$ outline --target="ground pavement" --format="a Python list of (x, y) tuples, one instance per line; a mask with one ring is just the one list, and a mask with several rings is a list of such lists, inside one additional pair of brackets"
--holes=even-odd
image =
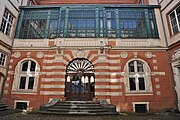
[(11, 112), (0, 112), (0, 120), (180, 120), (180, 114), (176, 113), (169, 112), (163, 113), (142, 113), (144, 114), (137, 113), (139, 114), (135, 113), (128, 114), (126, 113), (120, 113), (117, 115), (105, 115), (95, 116), (81, 115), (83, 116), (77, 115), (47, 115), (36, 113), (32, 113), (9, 111)]

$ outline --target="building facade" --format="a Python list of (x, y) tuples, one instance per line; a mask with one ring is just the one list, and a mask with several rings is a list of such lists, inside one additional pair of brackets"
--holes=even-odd
[(24, 105), (26, 109), (38, 110), (41, 105), (46, 103), (53, 98), (60, 98), (63, 100), (82, 101), (88, 101), (100, 99), (105, 100), (112, 104), (116, 105), (117, 111), (122, 112), (136, 112), (136, 108), (141, 107), (145, 108), (145, 111), (158, 111), (166, 109), (175, 109), (175, 100), (174, 89), (170, 75), (170, 71), (167, 48), (160, 11), (160, 7), (156, 0), (113, 0), (109, 1), (103, 0), (82, 1), (82, 0), (77, 1), (71, 0), (64, 1), (56, 0), (38, 0), (30, 2), (35, 5), (29, 6), (21, 6), (20, 11), (12, 53), (10, 64), (9, 76), (6, 80), (3, 97), (6, 103), (15, 108), (19, 105)]
[(14, 35), (16, 24), (18, 13), (19, 12), (19, 8), (18, 7), (20, 6), (21, 2), (20, 0), (9, 0), (3, 1), (5, 0), (0, 0), (0, 9), (1, 7), (0, 14), (0, 98), (1, 98), (3, 90), (4, 80), (5, 80), (7, 76), (7, 72), (9, 64), (11, 51), (12, 42), (13, 42)]
[(180, 110), (180, 2), (175, 0), (170, 0), (172, 1), (167, 2), (164, 0), (160, 0), (159, 2), (162, 7), (161, 9), (162, 13), (163, 21), (164, 19), (164, 24), (166, 32), (167, 43), (169, 50), (170, 63), (172, 67), (172, 69), (175, 87), (177, 98), (178, 109)]

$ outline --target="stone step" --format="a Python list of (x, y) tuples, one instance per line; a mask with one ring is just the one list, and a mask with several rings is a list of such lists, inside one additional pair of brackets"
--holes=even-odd
[(58, 109), (62, 108), (66, 108), (71, 109), (69, 108), (73, 109), (71, 108), (76, 109), (102, 109), (104, 107), (100, 106), (85, 106), (87, 105), (83, 106), (76, 106), (78, 105), (70, 106), (71, 105), (65, 106), (66, 105), (62, 106), (52, 106), (52, 108), (60, 108)]
[(87, 104), (91, 105), (96, 104), (94, 105), (98, 104), (98, 103), (91, 101), (67, 101), (63, 102), (59, 102), (56, 104), (86, 104), (89, 105)]
[(66, 108), (62, 109), (64, 108), (60, 109), (51, 108), (47, 109), (47, 111), (51, 111), (62, 112), (84, 112), (82, 111), (87, 112), (108, 112), (106, 110), (102, 109), (64, 109)]
[(3, 104), (1, 106), (0, 104), (0, 109), (3, 108), (9, 107), (7, 105)]
[(39, 113), (50, 114), (75, 114), (84, 115), (93, 114), (91, 115), (100, 114), (117, 114), (117, 113), (114, 106), (112, 105), (105, 105), (107, 106), (102, 105), (99, 103), (91, 101), (66, 101), (62, 102), (58, 102), (52, 105), (45, 105), (40, 107), (40, 109)]
[(0, 108), (0, 111), (5, 111), (10, 109), (6, 107), (4, 108)]
[(9, 110), (8, 106), (2, 102), (0, 102), (0, 111), (4, 111)]
[(74, 104), (66, 103), (57, 103), (56, 106), (70, 106), (74, 105), (79, 106), (98, 106), (100, 104), (84, 104), (76, 103), (78, 104), (72, 103)]
[(52, 111), (54, 112), (48, 111), (39, 111), (39, 113), (45, 114), (58, 115), (117, 115), (117, 112), (100, 112), (96, 113), (82, 112), (56, 112)]

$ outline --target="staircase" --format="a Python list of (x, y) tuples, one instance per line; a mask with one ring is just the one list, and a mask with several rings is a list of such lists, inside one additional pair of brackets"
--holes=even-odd
[(49, 106), (45, 105), (46, 106), (41, 106), (40, 109), (39, 113), (46, 114), (52, 114), (65, 115), (69, 114), (67, 115), (112, 115), (117, 114), (116, 109), (116, 107), (115, 106), (110, 104), (102, 105), (99, 103), (91, 101), (67, 101), (63, 102), (58, 102), (54, 105), (53, 106)]
[(0, 101), (0, 112), (3, 111), (9, 110), (8, 106), (3, 103)]

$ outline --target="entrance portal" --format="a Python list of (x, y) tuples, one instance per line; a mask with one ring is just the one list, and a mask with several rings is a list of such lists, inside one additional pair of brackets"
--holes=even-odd
[(88, 59), (79, 58), (77, 59), (73, 59), (75, 60), (71, 61), (67, 67), (66, 71), (65, 90), (65, 95), (67, 98), (67, 100), (80, 100), (78, 101), (84, 100), (92, 100), (92, 99), (94, 96), (94, 87), (95, 83), (94, 72), (94, 68), (90, 61), (86, 60)]

